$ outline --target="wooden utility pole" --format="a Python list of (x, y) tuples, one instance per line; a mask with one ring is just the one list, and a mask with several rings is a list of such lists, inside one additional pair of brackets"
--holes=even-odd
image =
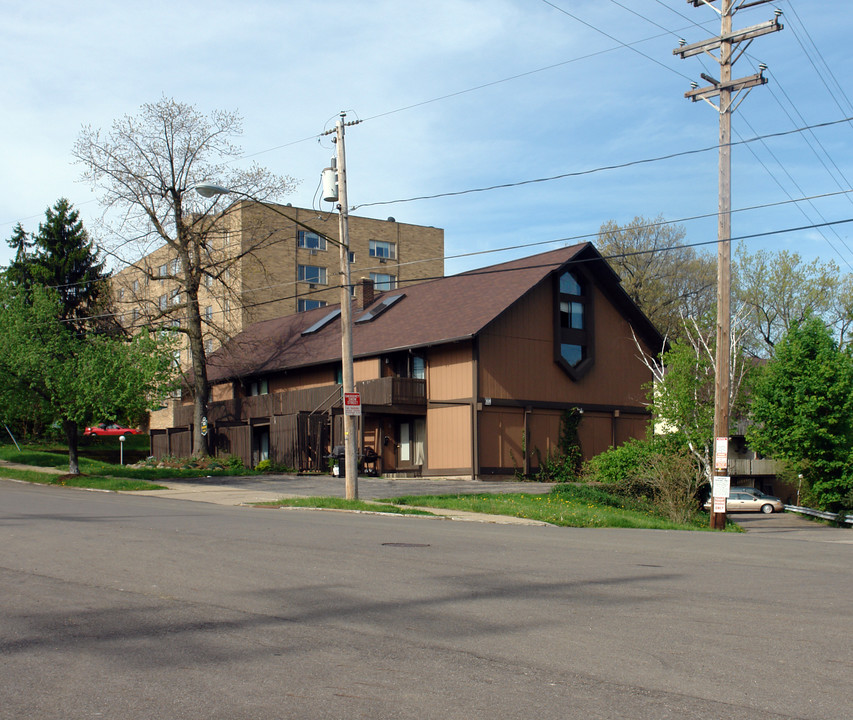
[[(353, 358), (351, 304), (351, 287), (349, 253), (348, 210), (346, 164), (344, 136), (345, 132), (345, 113), (342, 112), (336, 124), (336, 142), (339, 209), (341, 313), (342, 335), (342, 389), (344, 394), (355, 392)], [(345, 481), (346, 499), (358, 499), (358, 466), (356, 436), (356, 417), (348, 414), (344, 403), (344, 415)]]
[[(706, 53), (720, 64), (719, 81), (702, 72), (701, 76), (710, 86), (699, 88), (697, 82), (685, 96), (693, 101), (704, 100), (718, 111), (719, 119), (718, 240), (718, 265), (714, 431), (715, 438), (729, 438), (731, 369), (731, 116), (753, 86), (767, 84), (762, 72), (767, 68), (762, 65), (758, 74), (732, 81), (732, 67), (756, 37), (783, 29), (779, 19), (781, 12), (777, 10), (774, 20), (733, 32), (733, 16), (738, 10), (763, 4), (771, 0), (721, 0), (720, 10), (711, 4), (716, 0), (686, 0), (695, 7), (706, 4), (721, 15), (720, 36), (688, 45), (684, 42), (672, 53), (683, 58)], [(724, 528), (726, 521), (726, 512), (715, 512), (712, 502), (710, 528)], [(714, 476), (728, 475), (727, 457), (720, 462), (715, 451)], [(719, 105), (715, 105), (710, 98), (718, 97)], [(718, 50), (718, 56), (714, 56), (713, 50)]]

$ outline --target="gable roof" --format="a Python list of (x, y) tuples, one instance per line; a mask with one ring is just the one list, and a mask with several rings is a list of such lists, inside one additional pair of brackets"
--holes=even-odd
[[(659, 347), (663, 339), (622, 289), (618, 277), (591, 244), (584, 243), (451, 276), (407, 286), (380, 294), (374, 303), (363, 310), (353, 307), (353, 354), (356, 359), (394, 350), (421, 347), (473, 338), (494, 320), (555, 272), (570, 263), (583, 262), (612, 302), (620, 306), (640, 336)], [(208, 363), (208, 379), (213, 383), (235, 378), (339, 361), (341, 356), (341, 324), (339, 315), (323, 322), (338, 306), (326, 307), (257, 323), (247, 328), (210, 356)], [(302, 333), (315, 325), (320, 327), (312, 332)]]

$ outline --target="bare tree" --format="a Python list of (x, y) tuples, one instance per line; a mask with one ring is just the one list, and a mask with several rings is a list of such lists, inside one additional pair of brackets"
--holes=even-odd
[(751, 254), (742, 245), (738, 249), (733, 286), (735, 299), (745, 310), (750, 331), (746, 338), (748, 351), (757, 356), (771, 355), (777, 342), (785, 335), (794, 323), (800, 323), (812, 315), (820, 318), (833, 328), (839, 341), (843, 343), (851, 321), (851, 276), (842, 276), (837, 265), (831, 261), (825, 263), (815, 260), (807, 262), (798, 254), (784, 250), (773, 252), (761, 249)]
[(685, 231), (683, 226), (670, 224), (660, 217), (653, 219), (637, 217), (630, 223), (622, 226), (610, 221), (601, 226), (596, 246), (620, 277), (625, 291), (664, 335), (671, 338), (679, 337), (684, 327), (682, 317), (699, 319), (714, 309), (716, 300), (716, 260), (709, 255), (698, 253), (692, 248), (685, 246)]
[[(634, 340), (641, 360), (652, 374), (652, 384), (649, 390), (649, 403), (654, 415), (657, 433), (677, 433), (683, 436), (699, 472), (710, 482), (713, 475), (712, 454), (714, 407), (714, 388), (716, 369), (715, 334), (713, 328), (703, 328), (696, 320), (684, 319), (681, 338), (657, 356), (647, 353), (635, 336)], [(730, 405), (737, 415), (742, 405), (742, 393), (752, 365), (744, 359), (742, 349), (744, 330), (743, 317), (735, 316), (732, 320), (732, 329), (730, 369)]]
[[(202, 432), (202, 419), (206, 416), (209, 394), (205, 338), (212, 332), (225, 333), (225, 324), (218, 324), (222, 313), (202, 312), (199, 299), (200, 289), (215, 281), (227, 290), (230, 272), (241, 259), (276, 241), (272, 232), (242, 232), (236, 247), (224, 247), (233, 214), (240, 213), (241, 204), (231, 205), (222, 200), (210, 203), (193, 192), (197, 184), (212, 180), (262, 202), (272, 201), (293, 189), (295, 181), (254, 165), (244, 171), (231, 164), (242, 152), (231, 140), (242, 133), (242, 119), (232, 112), (214, 111), (206, 116), (192, 106), (164, 97), (157, 102), (143, 105), (136, 116), (126, 116), (114, 122), (109, 133), (84, 126), (76, 142), (72, 153), (84, 168), (83, 179), (100, 191), (104, 213), (101, 219), (110, 240), (101, 245), (116, 261), (133, 267), (140, 287), (121, 288), (136, 295), (135, 301), (146, 300), (139, 322), (171, 329), (186, 336), (191, 362), (194, 415), (193, 453), (200, 456), (208, 452)], [(141, 286), (157, 282), (169, 288), (166, 303)], [(143, 257), (158, 259), (154, 261), (140, 262)]]

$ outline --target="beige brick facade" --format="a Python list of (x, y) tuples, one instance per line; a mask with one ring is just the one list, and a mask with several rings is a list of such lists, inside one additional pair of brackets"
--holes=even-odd
[[(205, 249), (212, 261), (212, 270), (199, 289), (200, 310), (205, 323), (206, 351), (214, 351), (228, 338), (256, 322), (286, 315), (323, 304), (340, 303), (340, 246), (312, 236), (308, 228), (335, 241), (339, 239), (339, 216), (286, 205), (265, 205), (243, 201), (230, 212), (221, 229), (210, 235)], [(380, 292), (385, 280), (397, 287), (444, 275), (444, 233), (442, 229), (360, 217), (349, 216), (349, 226), (352, 286), (362, 278), (373, 278)], [(113, 292), (123, 324), (129, 328), (147, 326), (165, 327), (182, 322), (182, 301), (177, 281), (168, 277), (182, 274), (174, 251), (165, 245), (113, 276)], [(190, 363), (185, 339), (176, 358), (184, 368)], [(152, 428), (170, 425), (168, 417), (158, 418), (162, 412), (152, 414)]]

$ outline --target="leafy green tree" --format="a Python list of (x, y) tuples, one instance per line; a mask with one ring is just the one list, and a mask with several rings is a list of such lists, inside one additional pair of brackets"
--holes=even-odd
[(823, 509), (837, 511), (848, 505), (853, 486), (851, 455), (853, 451), (853, 359), (849, 353), (841, 349), (824, 322), (815, 317), (808, 317), (801, 322), (794, 322), (785, 334), (775, 345), (773, 356), (758, 374), (752, 397), (751, 408), (753, 424), (747, 434), (748, 441), (758, 452), (797, 464)]
[(682, 337), (684, 329), (683, 318), (700, 319), (712, 312), (716, 302), (716, 259), (686, 246), (684, 226), (668, 224), (660, 217), (653, 219), (637, 217), (629, 224), (621, 226), (611, 221), (601, 225), (596, 246), (620, 277), (625, 291), (662, 333), (670, 339)]
[(105, 335), (78, 333), (69, 321), (61, 317), (64, 306), (56, 289), (35, 285), (29, 291), (5, 281), (0, 283), (0, 391), (0, 398), (12, 400), (0, 408), (3, 421), (15, 420), (23, 413), (37, 410), (62, 424), (69, 450), (69, 473), (79, 473), (78, 448), (78, 426), (107, 418), (124, 418), (141, 413), (153, 403), (157, 404), (171, 388), (172, 367), (170, 354), (160, 341), (144, 332), (127, 341), (112, 338)]

